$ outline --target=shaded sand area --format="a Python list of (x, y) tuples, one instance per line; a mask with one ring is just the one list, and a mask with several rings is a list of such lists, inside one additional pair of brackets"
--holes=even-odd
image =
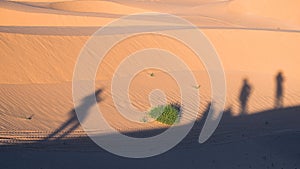
[[(10, 1), (0, 1), (0, 125), (0, 168), (98, 168), (150, 168), (154, 165), (161, 168), (299, 168), (300, 151), (299, 147), (300, 135), (299, 111), (300, 99), (300, 69), (299, 65), (300, 23), (299, 2), (295, 0), (287, 2), (282, 0), (274, 2), (270, 0), (263, 1), (237, 0), (226, 1), (212, 0), (195, 0), (181, 1), (177, 0), (145, 1), (118, 0), (112, 1), (12, 0)], [(194, 54), (177, 41), (154, 35), (147, 35), (130, 38), (115, 46), (106, 56), (99, 68), (95, 84), (96, 88), (104, 90), (99, 96), (101, 100), (98, 105), (111, 126), (125, 134), (134, 137), (144, 137), (156, 135), (165, 130), (167, 126), (156, 122), (148, 122), (134, 123), (121, 116), (115, 108), (110, 89), (112, 75), (122, 59), (135, 51), (145, 48), (159, 48), (171, 51), (182, 59), (191, 69), (198, 83), (189, 86), (201, 95), (197, 122), (190, 133), (180, 144), (170, 151), (159, 156), (140, 160), (127, 159), (115, 156), (98, 147), (88, 138), (77, 120), (72, 99), (72, 77), (77, 57), (84, 44), (97, 29), (124, 15), (149, 11), (166, 12), (180, 16), (195, 24), (204, 33), (214, 46), (224, 67), (227, 85), (226, 110), (219, 126), (213, 136), (204, 144), (198, 144), (197, 140), (207, 114), (211, 91), (209, 77), (201, 61), (195, 59)], [(150, 110), (149, 95), (156, 88), (165, 92), (168, 101), (180, 101), (179, 89), (175, 81), (166, 73), (153, 69), (147, 69), (137, 74), (130, 85), (130, 97), (133, 106), (144, 112)], [(284, 108), (274, 109), (276, 89), (275, 77), (280, 70), (284, 74)], [(247, 113), (240, 114), (239, 95), (245, 78), (247, 78), (252, 89), (249, 100)], [(183, 72), (188, 70), (179, 69), (174, 72)], [(156, 62), (169, 62), (163, 59)], [(112, 33), (106, 36), (117, 36)], [(194, 105), (194, 100), (189, 101)]]

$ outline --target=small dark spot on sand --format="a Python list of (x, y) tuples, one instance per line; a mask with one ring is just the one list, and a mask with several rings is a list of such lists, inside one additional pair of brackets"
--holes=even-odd
[(25, 119), (30, 120), (33, 118), (34, 114), (33, 114)]

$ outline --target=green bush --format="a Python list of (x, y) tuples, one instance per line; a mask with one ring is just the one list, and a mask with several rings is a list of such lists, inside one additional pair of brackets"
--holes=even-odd
[(152, 118), (156, 119), (156, 121), (169, 125), (173, 125), (175, 123), (179, 122), (180, 117), (181, 109), (180, 105), (176, 103), (172, 103), (167, 105), (162, 105), (154, 108), (150, 110), (149, 115)]

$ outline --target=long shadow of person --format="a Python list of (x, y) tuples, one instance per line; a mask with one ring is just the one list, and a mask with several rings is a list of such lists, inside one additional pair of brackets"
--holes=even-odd
[(243, 81), (243, 85), (241, 89), (239, 98), (240, 104), (240, 112), (243, 116), (243, 114), (247, 114), (247, 105), (251, 91), (252, 90), (251, 87), (248, 82), (248, 79), (244, 79)]
[(280, 70), (276, 76), (275, 81), (276, 79), (276, 91), (275, 104), (275, 108), (282, 108), (283, 106), (283, 83), (285, 80), (283, 76), (283, 74)]
[[(59, 140), (63, 138), (72, 132), (80, 126), (80, 124), (77, 118), (77, 116), (74, 108), (69, 113), (70, 117), (69, 120), (64, 123), (56, 130), (45, 138), (44, 141), (50, 140), (51, 138), (54, 140)], [(100, 95), (103, 91), (103, 89), (99, 89), (95, 91), (97, 92), (90, 94), (92, 95), (87, 96), (82, 100), (82, 104), (75, 109), (84, 109), (85, 112), (95, 104), (96, 103), (90, 100), (93, 99), (96, 95), (96, 101), (98, 102), (102, 101), (102, 97), (101, 99)], [(84, 116), (87, 116), (87, 113), (85, 113)]]

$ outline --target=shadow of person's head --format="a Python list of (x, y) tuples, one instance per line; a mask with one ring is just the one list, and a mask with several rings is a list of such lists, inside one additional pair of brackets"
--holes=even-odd
[(96, 101), (96, 103), (98, 103), (102, 101), (104, 99), (101, 97), (102, 91), (103, 93), (103, 88), (99, 88), (101, 89), (97, 89), (94, 93), (92, 93), (89, 95), (83, 98), (82, 101), (84, 103), (88, 103), (93, 104), (94, 102), (94, 98)]

